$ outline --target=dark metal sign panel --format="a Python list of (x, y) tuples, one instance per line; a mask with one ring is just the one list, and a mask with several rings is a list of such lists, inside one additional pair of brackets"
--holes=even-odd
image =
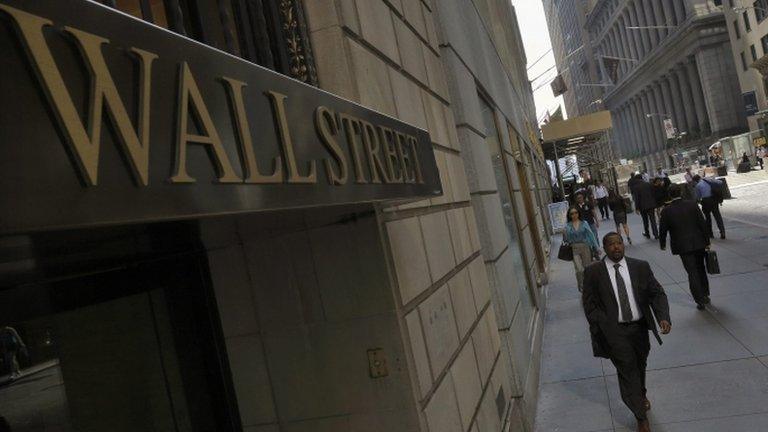
[(0, 0), (0, 234), (32, 230), (177, 218), (437, 195), (442, 192), (436, 164), (427, 132), (165, 30), (88, 1), (38, 0)]

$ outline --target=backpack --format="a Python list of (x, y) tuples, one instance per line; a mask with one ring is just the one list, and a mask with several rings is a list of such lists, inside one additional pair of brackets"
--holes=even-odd
[(724, 188), (722, 182), (713, 182), (705, 179), (703, 180), (711, 187), (712, 195), (715, 200), (719, 204), (723, 203), (724, 199)]

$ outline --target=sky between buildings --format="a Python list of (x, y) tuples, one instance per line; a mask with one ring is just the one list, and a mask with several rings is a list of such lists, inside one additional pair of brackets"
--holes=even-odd
[[(540, 123), (548, 109), (551, 114), (559, 106), (563, 104), (562, 96), (555, 98), (548, 83), (557, 75), (554, 56), (551, 50), (550, 38), (546, 20), (541, 0), (510, 0), (516, 9), (528, 63), (528, 76), (530, 80), (536, 79), (532, 83), (538, 119)], [(546, 53), (546, 55), (534, 65), (532, 64)]]

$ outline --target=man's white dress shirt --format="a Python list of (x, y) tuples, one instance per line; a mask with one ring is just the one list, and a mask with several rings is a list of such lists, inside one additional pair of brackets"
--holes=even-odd
[(640, 320), (642, 317), (642, 313), (635, 299), (632, 287), (632, 283), (630, 277), (626, 260), (625, 258), (618, 262), (619, 266), (619, 273), (623, 280), (626, 288), (630, 306), (632, 313), (632, 317), (624, 317), (622, 316), (616, 280), (616, 273), (614, 267), (617, 263), (607, 257), (604, 260), (612, 286), (618, 307), (619, 305), (619, 322), (628, 322)]

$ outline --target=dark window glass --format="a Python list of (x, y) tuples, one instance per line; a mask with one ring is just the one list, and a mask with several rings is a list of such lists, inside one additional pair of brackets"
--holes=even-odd
[(763, 55), (764, 55), (768, 54), (768, 35), (766, 35), (761, 38), (761, 43), (763, 51)]
[(735, 20), (733, 22), (734, 33), (735, 32), (736, 39), (740, 39), (741, 36), (739, 27), (738, 22), (739, 21)]
[(744, 11), (742, 14), (743, 19), (745, 28), (746, 33), (747, 32), (751, 31), (751, 25), (749, 20), (749, 16), (747, 11)]
[(756, 20), (759, 23), (763, 21), (768, 15), (768, 0), (758, 0), (753, 3), (753, 7), (755, 12)]
[(753, 62), (757, 60), (757, 54), (756, 49), (754, 45), (750, 45), (750, 51)]
[(748, 68), (745, 55), (744, 52), (741, 52), (740, 55), (742, 66), (744, 71), (746, 71)]

